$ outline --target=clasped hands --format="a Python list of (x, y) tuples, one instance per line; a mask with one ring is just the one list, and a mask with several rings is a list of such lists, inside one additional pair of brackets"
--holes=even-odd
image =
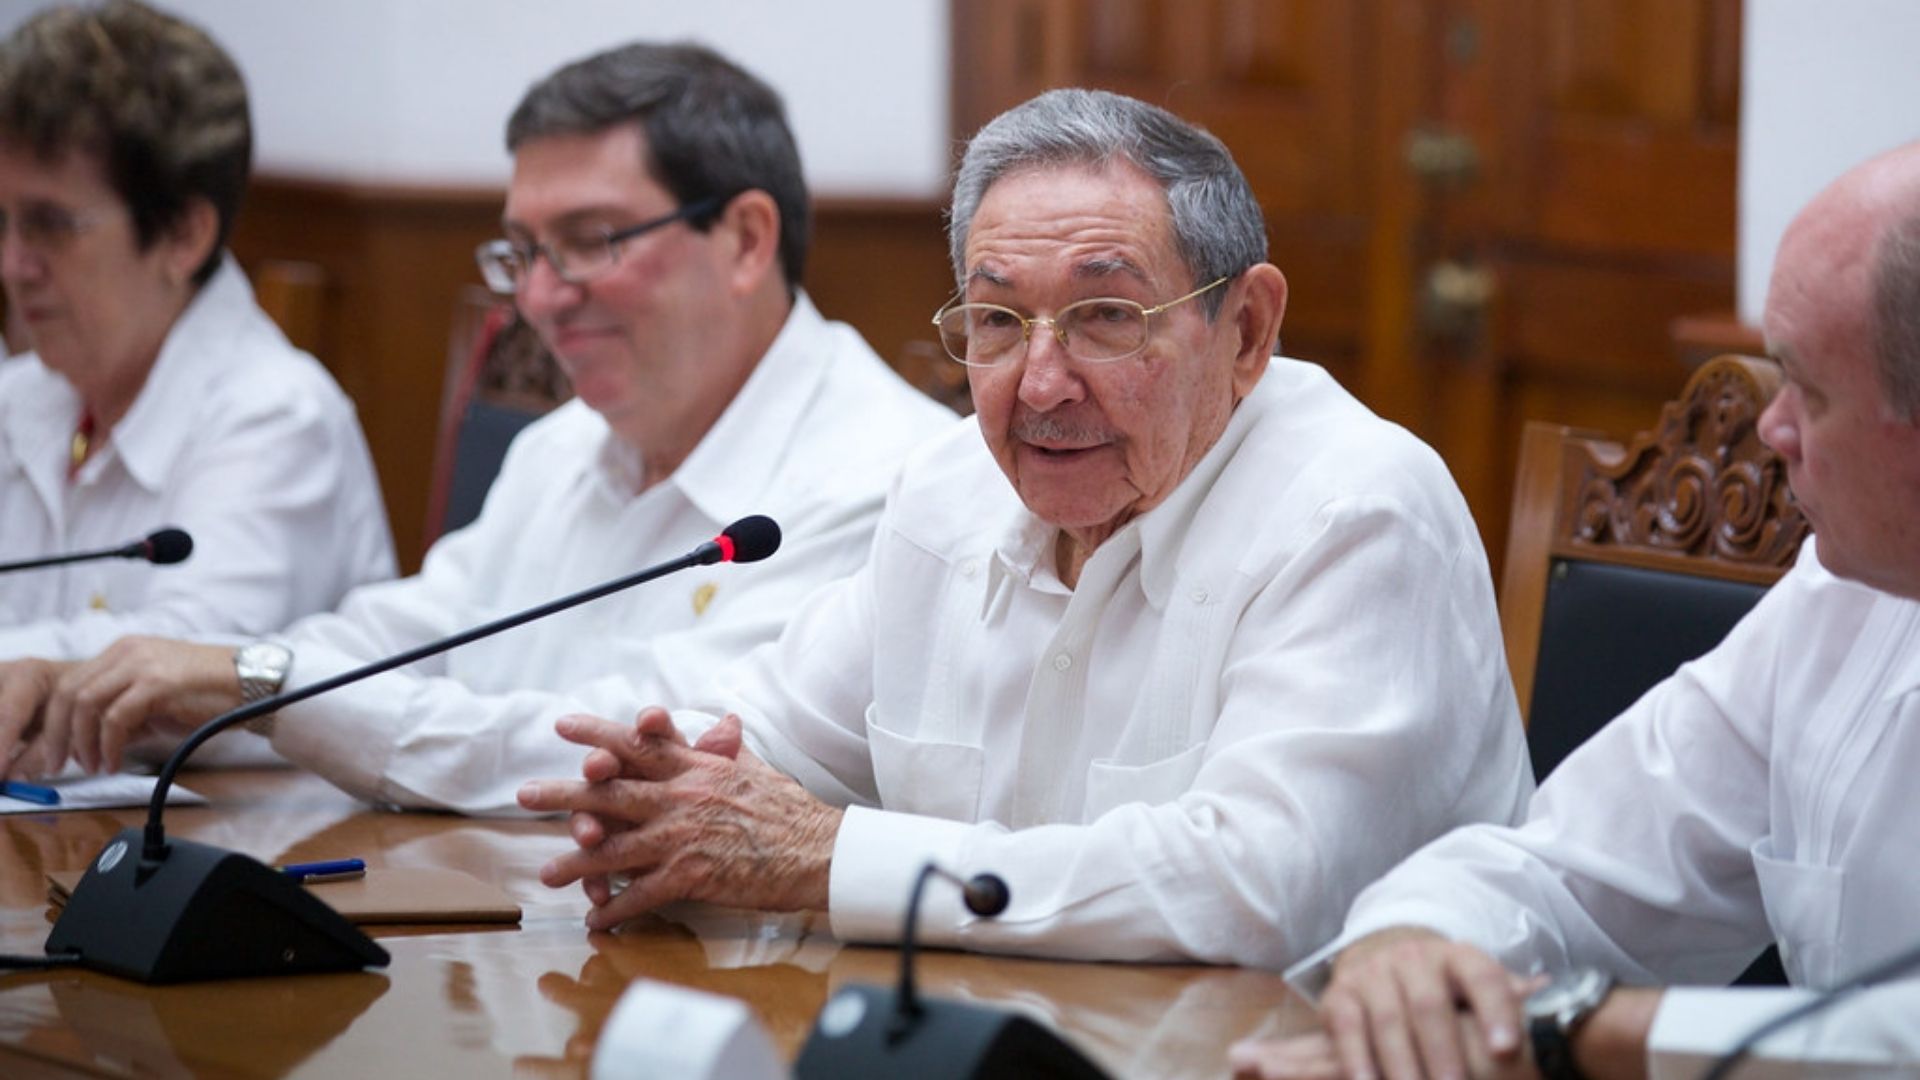
[[(832, 852), (842, 815), (744, 748), (739, 718), (729, 715), (689, 745), (662, 707), (644, 709), (632, 725), (581, 715), (565, 716), (555, 723), (559, 735), (588, 749), (580, 780), (531, 780), (518, 791), (518, 803), (529, 811), (566, 813), (577, 850), (554, 859), (541, 869), (541, 881), (554, 888), (580, 881), (593, 906), (586, 925), (600, 931), (677, 900), (692, 900), (763, 910), (826, 910)], [(616, 874), (629, 879), (623, 889), (613, 887)]]

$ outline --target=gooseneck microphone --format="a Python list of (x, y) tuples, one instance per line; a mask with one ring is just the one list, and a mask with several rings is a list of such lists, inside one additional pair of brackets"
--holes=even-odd
[(0, 564), (1, 573), (113, 558), (138, 559), (159, 565), (175, 564), (187, 560), (193, 549), (193, 540), (187, 532), (175, 527), (166, 527), (153, 532), (144, 538), (120, 546), (85, 552), (51, 556)]
[(388, 954), (337, 913), (285, 876), (246, 856), (207, 845), (166, 838), (162, 820), (167, 795), (180, 766), (206, 740), (245, 721), (524, 624), (693, 566), (764, 560), (780, 547), (780, 529), (770, 518), (755, 515), (732, 523), (716, 537), (678, 558), (222, 714), (195, 729), (168, 758), (156, 781), (144, 830), (125, 829), (101, 851), (71, 895), (46, 944), (46, 954), (142, 982), (162, 983), (271, 974), (353, 970), (388, 962)]
[(1004, 912), (1012, 899), (1005, 880), (989, 872), (963, 879), (929, 861), (916, 876), (903, 919), (900, 976), (894, 993), (872, 985), (848, 985), (825, 1004), (793, 1068), (796, 1080), (826, 1080), (845, 1076), (913, 1078), (917, 1080), (964, 1080), (1008, 1076), (1060, 1078), (1064, 1080), (1105, 1080), (1106, 1074), (1056, 1034), (1020, 1015), (949, 1001), (925, 1001), (916, 994), (914, 977), (918, 911), (926, 882), (935, 876), (960, 887), (966, 907), (977, 916), (994, 917)]
[(924, 1012), (915, 989), (915, 951), (917, 940), (917, 916), (925, 886), (929, 878), (937, 876), (961, 888), (964, 902), (970, 912), (983, 917), (994, 917), (1004, 912), (1010, 901), (1010, 893), (1004, 880), (996, 875), (984, 873), (964, 880), (928, 861), (916, 877), (904, 918), (901, 949), (901, 965), (896, 996), (896, 1009), (889, 1028), (889, 1040), (897, 1041), (909, 1034)]

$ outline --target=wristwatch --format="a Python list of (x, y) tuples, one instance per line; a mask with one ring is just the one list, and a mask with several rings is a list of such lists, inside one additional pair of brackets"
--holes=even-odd
[[(280, 692), (287, 678), (293, 658), (292, 650), (282, 644), (262, 641), (244, 645), (235, 651), (234, 663), (243, 701), (248, 704), (263, 700)], [(247, 720), (243, 726), (256, 734), (269, 738), (273, 735), (275, 714), (271, 713)]]
[(1581, 968), (1562, 973), (1527, 998), (1525, 1009), (1536, 1066), (1544, 1080), (1585, 1080), (1573, 1061), (1572, 1040), (1576, 1031), (1604, 1002), (1615, 984), (1611, 975), (1596, 968)]

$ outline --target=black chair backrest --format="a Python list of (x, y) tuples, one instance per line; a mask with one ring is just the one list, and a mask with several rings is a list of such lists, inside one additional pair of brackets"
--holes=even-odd
[(1532, 698), (1529, 709), (1528, 743), (1536, 779), (1544, 779), (1561, 760), (1682, 664), (1712, 650), (1767, 590), (1764, 585), (1575, 559), (1555, 559), (1550, 570)]

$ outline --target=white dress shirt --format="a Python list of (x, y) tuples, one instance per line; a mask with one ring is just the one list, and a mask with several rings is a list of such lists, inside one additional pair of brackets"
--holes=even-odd
[(68, 659), (89, 658), (122, 635), (260, 634), (336, 604), (351, 587), (394, 575), (393, 551), (378, 483), (352, 404), (315, 359), (293, 348), (258, 306), (241, 269), (228, 256), (171, 328), (145, 384), (128, 412), (71, 480), (70, 447), (82, 406), (70, 384), (32, 357), (0, 365), (0, 562), (121, 545), (173, 524), (190, 532), (195, 550), (186, 562), (168, 567), (117, 558), (0, 576), (0, 660), (29, 656)]
[(825, 321), (803, 295), (778, 337), (719, 420), (673, 475), (636, 496), (642, 462), (585, 404), (575, 401), (530, 426), (515, 440), (476, 522), (433, 545), (419, 576), (355, 591), (335, 613), (304, 620), (280, 636), (295, 651), (289, 689), (687, 553), (739, 517), (764, 512), (781, 524), (782, 548), (766, 562), (699, 567), (595, 602), (292, 707), (279, 715), (273, 744), (285, 757), (374, 802), (484, 813), (518, 813), (515, 790), (535, 777), (577, 777), (585, 750), (558, 738), (553, 721), (577, 711), (629, 722), (639, 708), (686, 699), (723, 664), (776, 636), (805, 595), (863, 562), (888, 481), (913, 445), (959, 421), (897, 377), (850, 327)]
[[(1599, 965), (1628, 983), (1726, 983), (1768, 943), (1779, 942), (1785, 970), (1796, 985), (1823, 989), (1920, 942), (1920, 833), (1909, 798), (1920, 766), (1920, 604), (1837, 578), (1819, 565), (1810, 539), (1794, 567), (1712, 653), (1680, 668), (1561, 764), (1543, 786), (1521, 828), (1469, 827), (1435, 842), (1360, 896), (1339, 939), (1290, 975), (1312, 988), (1324, 978), (1324, 960), (1356, 937), (1395, 924), (1423, 925), (1485, 949), (1520, 971)], [(1669, 994), (1674, 1007), (1738, 1007), (1732, 992)]]
[(728, 709), (742, 714), (753, 748), (825, 800), (848, 807), (833, 853), (829, 902), (835, 934), (850, 940), (894, 939), (913, 876), (929, 858), (959, 873), (998, 872), (1011, 886), (1012, 906), (996, 920), (967, 916), (953, 888), (930, 889), (919, 926), (931, 943), (1086, 958), (1283, 964), (1334, 933), (1351, 896), (1408, 852), (1459, 822), (1518, 819), (1532, 787), (1482, 549), (1465, 504), (1438, 457), (1403, 430), (1372, 415), (1317, 367), (1277, 358), (1220, 438), (1165, 502), (1123, 527), (1097, 549), (1070, 591), (1053, 570), (1054, 529), (1026, 510), (969, 422), (916, 454), (894, 489), (867, 567), (812, 600), (780, 640), (727, 673), (718, 698), (675, 717), (690, 732)]

